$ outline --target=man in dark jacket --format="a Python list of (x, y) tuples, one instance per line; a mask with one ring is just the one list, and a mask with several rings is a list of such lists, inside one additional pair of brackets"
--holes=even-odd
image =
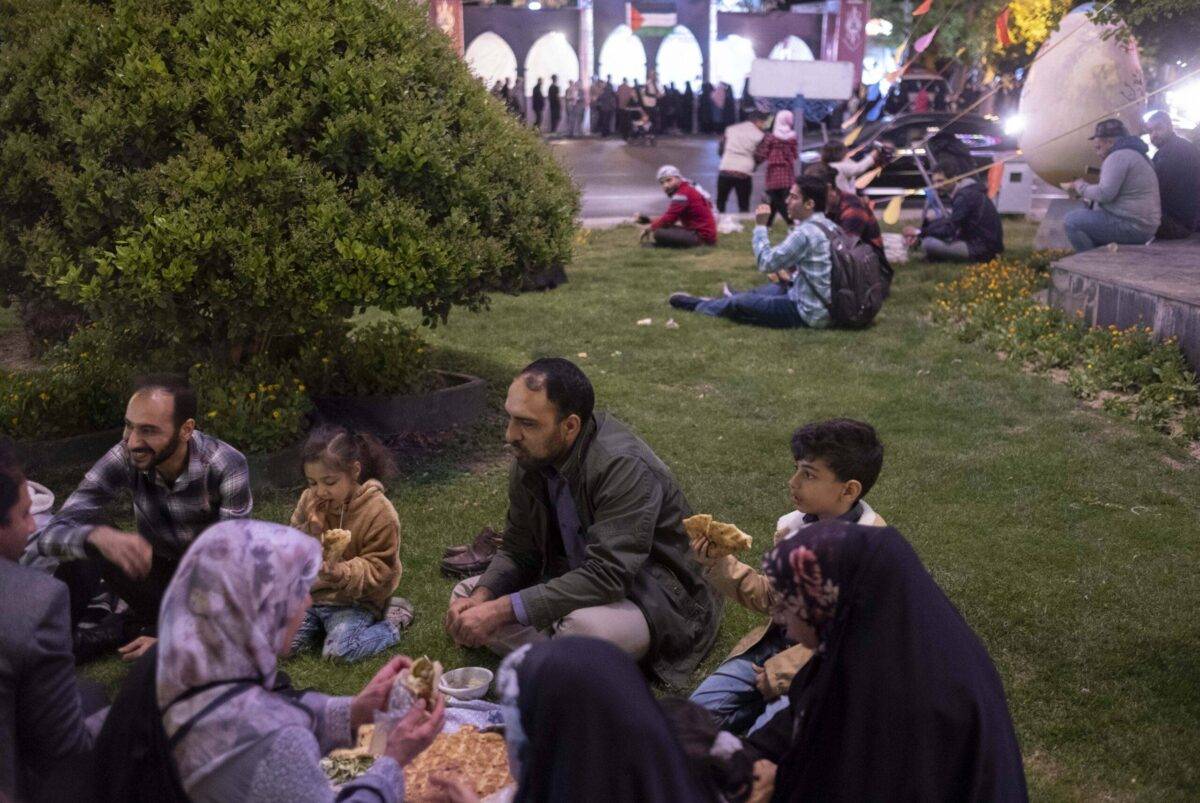
[[(951, 207), (945, 214), (927, 219), (921, 229), (909, 226), (904, 229), (906, 244), (913, 245), (919, 242), (926, 258), (931, 261), (988, 262), (1004, 252), (1002, 221), (984, 186), (973, 177), (967, 177), (956, 182), (951, 194)], [(971, 170), (971, 163), (965, 159), (946, 155), (939, 157), (940, 168), (934, 177), (939, 184), (949, 177), (964, 175)]]
[(577, 366), (561, 358), (540, 359), (526, 367), (510, 386), (506, 403), (509, 420), (505, 438), (517, 459), (510, 473), (509, 508), (502, 546), (485, 574), (458, 584), (444, 622), (448, 633), (460, 644), (471, 647), (484, 645), (501, 654), (531, 642), (562, 635), (585, 635), (611, 641), (665, 682), (682, 686), (713, 645), (720, 619), (720, 604), (691, 555), (682, 520), (692, 513), (672, 474), (647, 445), (611, 415), (593, 412), (594, 394), (589, 380)]
[(542, 86), (542, 79), (538, 78), (532, 91), (531, 103), (535, 118), (535, 128), (540, 132), (542, 128), (542, 119), (545, 106), (545, 97)]
[(550, 133), (556, 133), (561, 119), (562, 111), (561, 89), (559, 87), (557, 75), (552, 75), (547, 97), (549, 106), (550, 116)]
[(1160, 239), (1182, 239), (1190, 236), (1200, 221), (1200, 150), (1197, 146), (1175, 133), (1170, 115), (1164, 111), (1157, 111), (1150, 117), (1148, 124), (1150, 139), (1157, 150), (1152, 160), (1159, 184), (1162, 218), (1156, 237)]
[(35, 530), (28, 486), (8, 442), (0, 442), (0, 584), (5, 602), (0, 611), (0, 800), (75, 800), (88, 789), (87, 772), (94, 736), (85, 726), (84, 715), (103, 706), (102, 692), (97, 688), (85, 688), (82, 694), (76, 679), (69, 616), (68, 590), (61, 582), (40, 571), (18, 565), (28, 535)]

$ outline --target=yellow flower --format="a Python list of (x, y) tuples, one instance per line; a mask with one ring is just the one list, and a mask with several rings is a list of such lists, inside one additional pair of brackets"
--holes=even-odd
[(43, 402), (48, 401), (50, 400), (50, 396), (47, 393), (43, 392), (39, 395), (39, 397)]
[(273, 417), (278, 420), (281, 416), (281, 411), (277, 409), (273, 412)]
[(248, 398), (252, 400), (256, 399), (257, 395), (255, 392), (251, 391), (248, 395)]
[(305, 389), (305, 385), (301, 384), (300, 383), (296, 389), (300, 392), (305, 392), (306, 388)]
[(207, 417), (210, 419), (217, 417), (217, 412), (216, 410), (212, 410), (208, 412)]

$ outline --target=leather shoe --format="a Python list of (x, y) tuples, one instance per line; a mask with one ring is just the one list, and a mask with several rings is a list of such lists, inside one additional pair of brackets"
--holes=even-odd
[(502, 535), (489, 527), (485, 527), (477, 535), (471, 544), (461, 547), (452, 547), (441, 562), (441, 569), (443, 573), (452, 577), (465, 578), (480, 574), (487, 568), (502, 543)]

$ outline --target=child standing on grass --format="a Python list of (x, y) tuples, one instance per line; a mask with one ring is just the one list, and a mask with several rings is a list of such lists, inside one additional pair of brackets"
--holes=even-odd
[[(796, 511), (778, 519), (775, 545), (817, 521), (839, 519), (857, 524), (882, 527), (886, 524), (863, 499), (880, 474), (884, 449), (873, 426), (845, 418), (801, 426), (794, 434), (791, 445), (796, 471), (787, 484)], [(710, 677), (703, 680), (690, 699), (712, 712), (722, 727), (735, 733), (753, 732), (764, 725), (778, 710), (787, 706), (787, 692), (796, 674), (811, 658), (812, 650), (788, 639), (782, 626), (771, 622), (749, 633)], [(704, 576), (722, 595), (753, 611), (769, 616), (778, 595), (764, 574), (708, 542), (704, 537), (692, 541), (692, 550), (704, 567)]]
[(315, 430), (301, 452), (307, 485), (292, 516), (291, 525), (322, 542), (323, 562), (311, 592), (313, 601), (293, 642), (293, 653), (313, 645), (323, 635), (323, 658), (356, 662), (384, 651), (399, 642), (401, 631), (411, 623), (414, 613), (409, 601), (392, 597), (403, 571), (399, 557), (400, 527), (397, 513), (387, 497), (381, 480), (393, 475), (396, 467), (384, 446), (371, 436), (353, 433), (337, 426)]

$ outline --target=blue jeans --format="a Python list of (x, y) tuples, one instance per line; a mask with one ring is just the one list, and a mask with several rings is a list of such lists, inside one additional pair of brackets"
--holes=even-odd
[(753, 668), (790, 646), (778, 637), (767, 637), (744, 655), (726, 661), (697, 687), (689, 699), (714, 714), (722, 728), (736, 734), (753, 733), (765, 725), (779, 711), (787, 707), (789, 702), (786, 694), (768, 703), (755, 685), (756, 674)]
[(374, 613), (360, 607), (319, 604), (310, 607), (293, 641), (292, 650), (295, 653), (313, 646), (324, 635), (322, 656), (327, 659), (355, 662), (376, 655), (399, 642), (400, 634), (391, 623), (377, 619)]
[(1076, 209), (1068, 213), (1064, 219), (1065, 232), (1074, 249), (1079, 253), (1112, 243), (1125, 244), (1144, 244), (1154, 237), (1155, 230), (1114, 215), (1102, 209)]
[(773, 328), (795, 328), (807, 326), (800, 315), (795, 302), (787, 295), (788, 288), (780, 284), (770, 283), (750, 291), (738, 293), (730, 297), (701, 302), (696, 308), (696, 312), (715, 317), (725, 317), (737, 322)]

